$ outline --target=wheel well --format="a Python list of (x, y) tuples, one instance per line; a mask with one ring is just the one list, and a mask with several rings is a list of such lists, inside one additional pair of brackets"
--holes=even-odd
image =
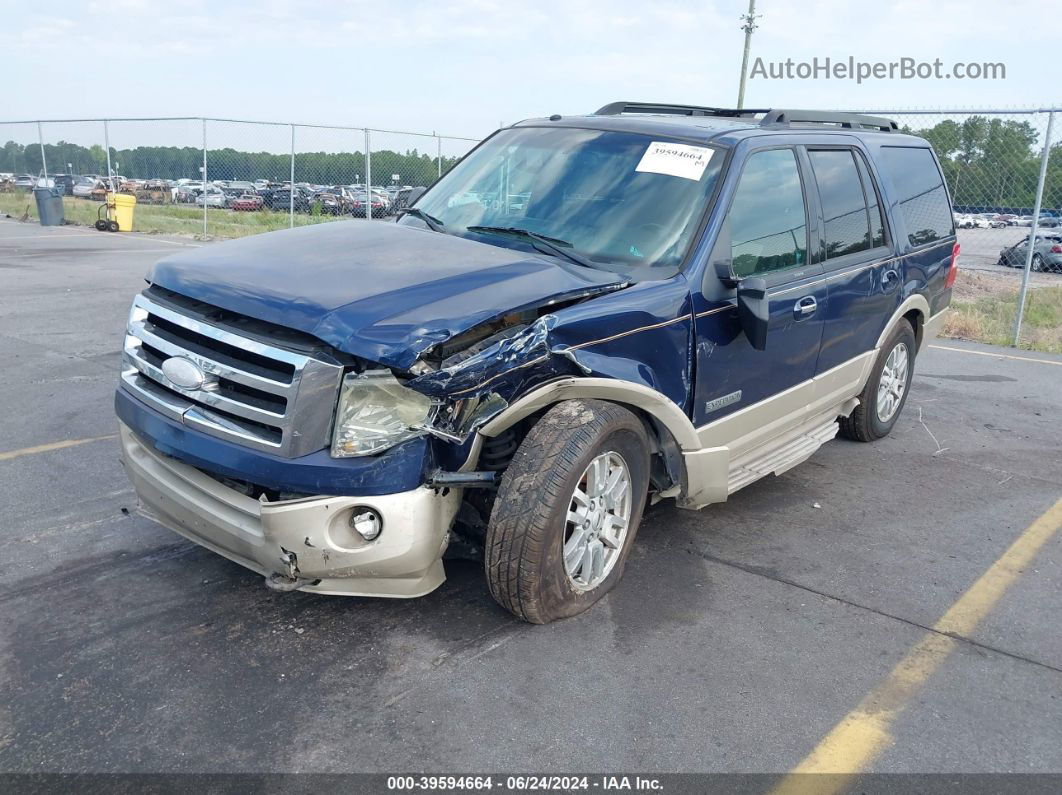
[(912, 309), (902, 316), (911, 324), (916, 340), (916, 349), (921, 347), (923, 332), (924, 315), (919, 309)]
[(663, 424), (652, 417), (651, 413), (640, 407), (620, 401), (603, 398), (567, 398), (561, 397), (518, 421), (494, 438), (501, 440), (503, 433), (510, 441), (505, 446), (508, 455), (492, 459), (489, 467), (484, 467), (484, 454), (489, 449), (486, 444), (481, 455), (479, 468), (489, 468), (502, 473), (507, 467), (516, 449), (533, 426), (550, 410), (559, 403), (569, 400), (590, 399), (613, 403), (629, 411), (642, 421), (650, 444), (650, 478), (653, 491), (662, 491), (684, 482), (684, 466), (681, 449), (671, 432)]

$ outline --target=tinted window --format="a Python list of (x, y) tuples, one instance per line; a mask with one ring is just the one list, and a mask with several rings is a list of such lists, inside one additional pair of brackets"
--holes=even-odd
[(857, 154), (855, 159), (863, 182), (864, 191), (866, 195), (871, 232), (872, 244), (874, 247), (884, 245), (884, 225), (881, 207), (875, 190), (875, 186), (863, 157)]
[(825, 225), (826, 255), (828, 259), (868, 249), (872, 246), (865, 198), (860, 177), (851, 150), (841, 149), (809, 152), (821, 200)]
[(913, 246), (935, 241), (953, 233), (953, 219), (942, 177), (929, 149), (909, 147), (882, 147), (882, 161), (889, 172), (897, 193), (899, 206), (907, 228), (909, 240)]
[(779, 270), (806, 263), (807, 235), (804, 198), (795, 154), (790, 148), (754, 153), (746, 163), (729, 214), (733, 269), (736, 277)]

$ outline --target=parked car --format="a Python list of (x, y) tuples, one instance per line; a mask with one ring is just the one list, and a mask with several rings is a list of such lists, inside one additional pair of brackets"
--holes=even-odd
[(1057, 228), (1062, 225), (1062, 223), (1056, 216), (1043, 216), (1039, 218), (1037, 225), (1040, 228)]
[(975, 224), (973, 217), (968, 214), (953, 213), (953, 220), (955, 228), (973, 228)]
[(1021, 215), (1014, 223), (1014, 225), (1019, 226), (1024, 226), (1028, 227), (1032, 225), (1032, 216), (1026, 215)]
[(220, 188), (213, 185), (206, 187), (195, 199), (196, 205), (201, 207), (228, 208), (231, 197)]
[(229, 205), (234, 211), (257, 211), (262, 209), (264, 203), (262, 198), (256, 193), (252, 192), (248, 192), (230, 200)]
[(304, 189), (296, 186), (294, 199), (292, 202), (291, 191), (289, 187), (277, 188), (268, 199), (267, 205), (270, 209), (287, 212), (293, 206), (296, 212), (309, 212), (311, 207), (311, 195)]
[(366, 217), (366, 205), (371, 203), (371, 216), (376, 218), (385, 216), (388, 212), (388, 203), (380, 195), (375, 192), (371, 193), (371, 198), (367, 201), (365, 192), (362, 191), (353, 193), (352, 204), (352, 215), (359, 217)]
[(37, 178), (31, 175), (23, 174), (15, 177), (14, 182), (16, 188), (30, 189), (35, 186)]
[(319, 206), (321, 212), (333, 215), (352, 214), (354, 206), (353, 194), (345, 186), (331, 186), (316, 193), (313, 198), (313, 202)]
[[(709, 109), (613, 103), (590, 115), (525, 121), (495, 132), (444, 175), (395, 223), (358, 222), (312, 225), (179, 252), (155, 265), (131, 309), (116, 404), (125, 466), (149, 517), (264, 576), (273, 590), (397, 597), (419, 597), (442, 584), (447, 546), (481, 556), (491, 595), (521, 620), (543, 623), (581, 613), (614, 587), (622, 575), (647, 502), (671, 497), (688, 510), (717, 503), (761, 477), (786, 472), (838, 434), (865, 443), (888, 436), (904, 409), (919, 349), (930, 339), (951, 299), (959, 253), (941, 169), (929, 144), (879, 117), (805, 111), (767, 111), (760, 119)], [(505, 201), (451, 203), (452, 197), (490, 194), (503, 181), (526, 200), (518, 213)]]
[[(1049, 272), (1062, 272), (1062, 235), (1056, 234), (1037, 235), (1033, 251), (1031, 267), (1032, 271)], [(1029, 237), (1026, 237), (1010, 247), (1006, 247), (1001, 250), (998, 264), (1005, 267), (1024, 268), (1028, 254)]]
[(105, 188), (103, 181), (97, 177), (93, 176), (82, 176), (76, 182), (71, 190), (71, 194), (76, 197), (83, 198), (92, 198), (94, 193)]
[(62, 173), (60, 174), (51, 175), (55, 186), (62, 189), (65, 196), (73, 196), (73, 188), (79, 178), (75, 175)]
[(178, 203), (183, 203), (188, 204), (195, 203), (197, 197), (202, 191), (201, 185), (190, 183), (189, 184), (179, 185), (176, 190), (175, 201)]

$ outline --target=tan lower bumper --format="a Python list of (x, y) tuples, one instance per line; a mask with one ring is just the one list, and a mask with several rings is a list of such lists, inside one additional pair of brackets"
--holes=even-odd
[(947, 315), (948, 309), (944, 309), (927, 319), (923, 325), (920, 349), (937, 337)]
[[(120, 423), (123, 464), (135, 487), (143, 514), (189, 539), (263, 575), (294, 573), (303, 583), (298, 590), (337, 595), (399, 597), (419, 597), (437, 588), (445, 579), (441, 556), (447, 546), (449, 531), (461, 499), (459, 489), (450, 490), (446, 497), (425, 486), (403, 493), (370, 497), (315, 497), (274, 503), (260, 502), (222, 484), (198, 470), (161, 455), (141, 443), (126, 425)], [(383, 519), (383, 530), (375, 540), (367, 543), (349, 525), (350, 514), (357, 505), (375, 509)], [(290, 555), (294, 555), (296, 571), (291, 571)]]

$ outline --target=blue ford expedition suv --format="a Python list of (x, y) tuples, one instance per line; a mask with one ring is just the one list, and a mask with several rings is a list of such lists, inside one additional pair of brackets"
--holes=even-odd
[(492, 134), (420, 197), (396, 223), (367, 219), (276, 232), (178, 254), (156, 264), (130, 310), (117, 403), (124, 462), (146, 514), (192, 540), (260, 573), (274, 590), (410, 598), (431, 592), (444, 580), (443, 554), (481, 557), (492, 595), (518, 618), (541, 624), (585, 610), (618, 583), (647, 501), (673, 497), (682, 508), (700, 509), (769, 474), (784, 473), (837, 434), (865, 443), (888, 435), (905, 404), (917, 353), (949, 305), (958, 252), (947, 190), (931, 147), (886, 119), (851, 114), (614, 103), (591, 115), (527, 120)]

